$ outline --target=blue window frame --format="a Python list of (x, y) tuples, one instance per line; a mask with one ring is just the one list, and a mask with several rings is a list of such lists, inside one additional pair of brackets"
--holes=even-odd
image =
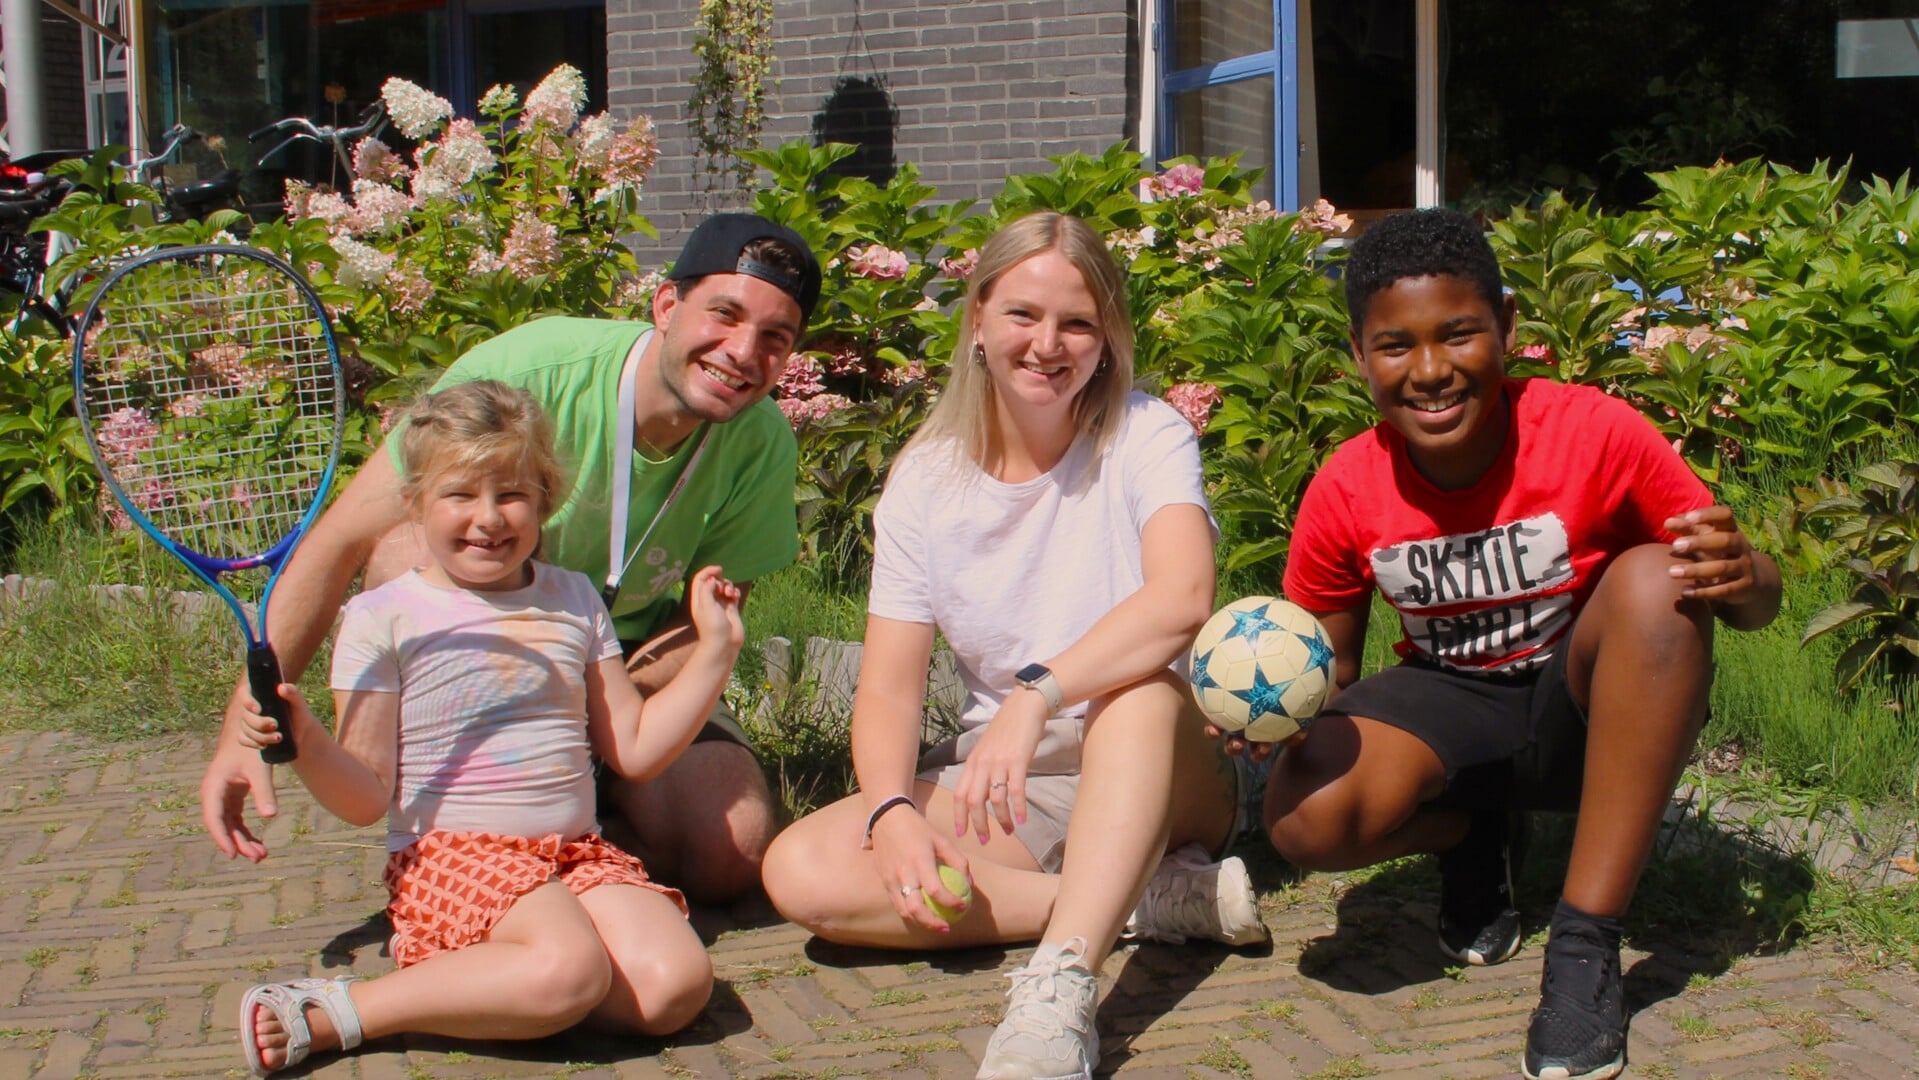
[[(1299, 206), (1297, 0), (1158, 0), (1154, 28), (1159, 71), (1155, 152), (1160, 159), (1189, 154), (1203, 158), (1240, 152), (1242, 165), (1260, 165), (1267, 171), (1259, 195), (1285, 210)], [(1256, 51), (1237, 51), (1248, 44)]]

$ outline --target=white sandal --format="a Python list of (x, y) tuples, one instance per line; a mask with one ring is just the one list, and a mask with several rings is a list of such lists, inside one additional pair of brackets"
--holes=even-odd
[[(250, 1069), (255, 1077), (265, 1077), (273, 1072), (300, 1064), (310, 1054), (312, 1035), (306, 1017), (306, 1006), (317, 1005), (327, 1016), (341, 1039), (341, 1051), (353, 1050), (362, 1043), (362, 1030), (357, 1012), (346, 987), (356, 976), (342, 976), (334, 979), (308, 978), (285, 984), (262, 984), (254, 986), (244, 995), (240, 1007), (240, 1035)], [(286, 1059), (280, 1067), (270, 1068), (264, 1064), (256, 1038), (254, 1020), (259, 1008), (270, 1009), (288, 1033), (289, 1040), (285, 1047)]]

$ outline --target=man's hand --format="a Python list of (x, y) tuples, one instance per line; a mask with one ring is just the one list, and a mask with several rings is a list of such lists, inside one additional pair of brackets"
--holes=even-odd
[[(257, 863), (268, 857), (267, 847), (246, 825), (245, 810), (249, 794), (260, 817), (270, 819), (278, 812), (271, 769), (254, 750), (247, 749), (238, 740), (223, 735), (214, 756), (202, 778), (200, 794), (204, 827), (218, 848), (230, 858), (240, 856)], [(240, 722), (234, 713), (240, 706), (237, 700), (229, 703), (229, 724)]]

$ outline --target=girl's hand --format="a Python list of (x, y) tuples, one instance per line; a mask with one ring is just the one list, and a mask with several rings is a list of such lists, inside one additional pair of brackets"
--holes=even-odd
[(889, 899), (905, 923), (940, 933), (950, 932), (951, 926), (928, 908), (921, 891), (930, 892), (936, 900), (954, 910), (964, 910), (961, 898), (953, 894), (940, 879), (939, 865), (952, 866), (970, 879), (967, 862), (954, 842), (942, 836), (917, 810), (903, 806), (883, 816), (873, 829), (873, 854)]
[(703, 641), (714, 641), (723, 643), (736, 652), (743, 645), (744, 633), (741, 617), (741, 592), (738, 586), (722, 577), (719, 566), (707, 566), (695, 574), (688, 586), (689, 608), (695, 628)]
[(988, 812), (1008, 836), (1026, 819), (1027, 809), (1024, 786), (1027, 772), (1042, 736), (1047, 718), (1045, 700), (1036, 692), (1022, 687), (1007, 697), (981, 739), (968, 754), (959, 779), (953, 788), (955, 836), (963, 836), (970, 823), (982, 846), (989, 840)]
[[(243, 746), (255, 750), (281, 742), (283, 738), (276, 720), (263, 714), (260, 704), (250, 697), (246, 697), (236, 740)], [(318, 723), (296, 685), (283, 682), (278, 688), (281, 696), (290, 706), (289, 725), (298, 730)]]
[(1683, 582), (1683, 596), (1717, 602), (1729, 601), (1736, 605), (1755, 584), (1753, 551), (1749, 540), (1737, 524), (1730, 509), (1720, 504), (1667, 519), (1665, 527), (1679, 536), (1671, 546), (1674, 557), (1683, 561), (1671, 567), (1671, 575)]

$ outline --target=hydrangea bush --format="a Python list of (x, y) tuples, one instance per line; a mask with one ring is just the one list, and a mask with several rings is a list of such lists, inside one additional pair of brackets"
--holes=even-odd
[[(813, 326), (774, 397), (802, 442), (796, 490), (808, 558), (849, 589), (863, 586), (874, 506), (888, 466), (933, 403), (957, 344), (955, 310), (980, 245), (1000, 223), (1042, 207), (1080, 215), (1104, 233), (1126, 270), (1142, 384), (1165, 397), (1199, 431), (1227, 569), (1249, 586), (1274, 587), (1302, 486), (1332, 446), (1373, 421), (1372, 406), (1347, 354), (1347, 326), (1335, 273), (1350, 220), (1326, 203), (1285, 214), (1251, 196), (1256, 175), (1229, 158), (1151, 164), (1122, 143), (1097, 156), (1067, 154), (1048, 172), (1010, 177), (989, 203), (942, 203), (909, 162), (884, 186), (834, 172), (851, 147), (795, 144), (748, 154), (765, 181), (752, 208), (799, 231), (819, 253), (827, 277)], [(1919, 196), (1903, 181), (1854, 183), (1843, 169), (1802, 172), (1754, 161), (1652, 175), (1658, 194), (1641, 210), (1605, 214), (1555, 195), (1513, 209), (1490, 228), (1522, 314), (1513, 371), (1600, 386), (1638, 406), (1703, 476), (1739, 488), (1771, 476), (1813, 490), (1835, 455), (1881, 455), (1919, 414)], [(664, 268), (641, 266), (623, 240), (652, 231), (639, 206), (659, 149), (650, 120), (579, 115), (585, 96), (580, 73), (562, 65), (519, 101), (511, 87), (489, 89), (471, 119), (421, 87), (393, 78), (382, 95), (409, 152), (372, 140), (355, 147), (353, 180), (342, 191), (291, 186), (283, 219), (255, 226), (248, 240), (304, 266), (338, 317), (362, 414), (354, 429), (359, 453), (379, 439), (381, 412), (416, 392), (473, 343), (545, 314), (645, 317)], [(65, 398), (64, 346), (42, 325), (6, 341), (0, 380), (0, 509), (21, 502), (58, 511), (92, 502), (91, 473)], [(156, 227), (152, 192), (125, 183), (104, 155), (63, 167), (84, 189), (44, 222), (80, 238), (80, 252), (56, 270), (71, 274), (147, 245), (227, 239), (245, 223), (234, 213)], [(1830, 519), (1786, 504), (1762, 506), (1769, 546), (1816, 562)]]

